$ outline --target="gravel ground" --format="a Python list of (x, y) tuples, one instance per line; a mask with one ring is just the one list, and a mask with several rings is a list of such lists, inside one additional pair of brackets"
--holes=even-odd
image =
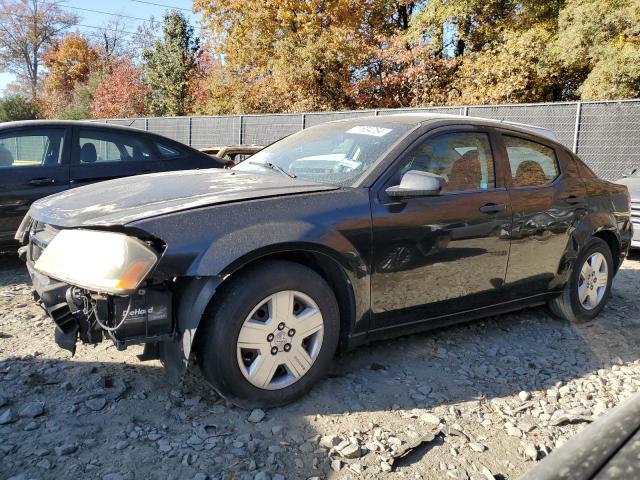
[(0, 258), (0, 479), (96, 478), (106, 480), (131, 479), (196, 479), (217, 478), (266, 480), (309, 478), (396, 478), (513, 479), (520, 475), (594, 419), (640, 389), (640, 256), (627, 260), (615, 281), (612, 300), (596, 322), (579, 327), (552, 318), (543, 307), (368, 346), (338, 356), (331, 376), (303, 400), (283, 408), (249, 412), (224, 403), (194, 372), (181, 387), (168, 383), (159, 362), (140, 363), (135, 356), (142, 348), (118, 352), (108, 341), (96, 346), (80, 346), (74, 358), (53, 343), (53, 325), (32, 302), (24, 269), (11, 257)]

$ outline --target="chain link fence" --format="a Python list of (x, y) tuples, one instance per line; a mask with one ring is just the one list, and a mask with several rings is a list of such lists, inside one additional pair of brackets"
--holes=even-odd
[(442, 107), (407, 109), (365, 110), (357, 111), (246, 115), (112, 119), (100, 120), (104, 122), (131, 126), (163, 135), (196, 148), (218, 145), (241, 144), (266, 145), (300, 130), (329, 121), (375, 115), (385, 115), (401, 113), (444, 113), (495, 119), (535, 125), (552, 130), (563, 144), (575, 152), (602, 178), (613, 180), (619, 178), (631, 169), (640, 167), (640, 99), (634, 100), (594, 102), (573, 102), (511, 105)]

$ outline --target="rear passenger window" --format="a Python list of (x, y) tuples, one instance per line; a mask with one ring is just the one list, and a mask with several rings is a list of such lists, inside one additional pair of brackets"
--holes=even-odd
[(85, 129), (79, 129), (80, 163), (85, 164), (100, 162), (143, 161), (148, 161), (153, 160), (150, 149), (145, 142), (136, 137), (132, 134), (126, 134), (116, 131), (104, 131)]
[(508, 136), (503, 136), (510, 165), (513, 186), (542, 186), (551, 183), (559, 174), (558, 164), (555, 152), (553, 149), (535, 142), (516, 137)]

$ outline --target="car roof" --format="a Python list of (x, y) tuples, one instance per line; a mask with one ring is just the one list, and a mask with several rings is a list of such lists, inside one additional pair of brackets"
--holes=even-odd
[(31, 127), (49, 127), (72, 126), (78, 126), (126, 131), (133, 133), (137, 133), (156, 134), (137, 128), (114, 124), (110, 124), (101, 122), (91, 121), (61, 120), (24, 120), (20, 121), (16, 121), (0, 123), (0, 129)]
[(415, 126), (440, 123), (445, 124), (453, 122), (460, 124), (480, 125), (507, 128), (524, 133), (532, 134), (549, 139), (555, 142), (559, 141), (557, 136), (552, 130), (537, 126), (507, 121), (468, 116), (434, 113), (400, 113), (396, 114), (357, 117), (348, 119), (336, 120), (330, 123), (344, 122), (355, 125), (365, 122), (371, 125), (390, 125), (392, 124), (410, 126), (415, 124)]

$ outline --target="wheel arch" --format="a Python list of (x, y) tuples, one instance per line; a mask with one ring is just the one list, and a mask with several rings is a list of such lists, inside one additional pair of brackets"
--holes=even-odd
[(601, 228), (593, 233), (592, 236), (596, 237), (601, 239), (607, 243), (611, 251), (612, 257), (614, 264), (614, 272), (618, 270), (621, 264), (620, 253), (621, 255), (621, 245), (620, 240), (617, 234), (614, 229)]
[(596, 237), (600, 238), (608, 244), (611, 249), (614, 262), (614, 271), (617, 271), (621, 264), (621, 242), (616, 228), (614, 219), (609, 215), (603, 212), (597, 212), (591, 214), (585, 215), (570, 233), (568, 242), (563, 256), (559, 264), (557, 279), (553, 286), (557, 289), (561, 289), (568, 280), (573, 270), (575, 262), (579, 255), (581, 250), (591, 237)]
[(160, 359), (173, 377), (182, 378), (188, 367), (197, 343), (202, 319), (206, 311), (224, 289), (242, 271), (256, 266), (265, 261), (278, 259), (296, 262), (313, 270), (325, 279), (336, 296), (340, 313), (340, 331), (339, 348), (347, 348), (350, 336), (354, 329), (358, 315), (358, 295), (364, 294), (368, 300), (368, 292), (362, 292), (361, 281), (367, 275), (360, 275), (357, 268), (351, 265), (336, 252), (321, 245), (312, 245), (301, 243), (286, 243), (254, 251), (235, 260), (228, 265), (217, 276), (181, 278), (178, 282), (177, 288), (179, 294), (174, 308), (177, 314), (178, 336), (177, 341), (160, 344)]
[[(323, 245), (309, 243), (297, 242), (274, 245), (254, 251), (235, 260), (222, 270), (221, 275), (224, 279), (218, 290), (235, 277), (235, 275), (248, 268), (252, 268), (267, 260), (285, 260), (297, 263), (307, 267), (319, 274), (328, 284), (336, 297), (340, 312), (340, 347), (345, 348), (355, 325), (357, 316), (357, 298), (362, 293), (359, 288), (360, 266), (351, 264), (339, 253)], [(215, 293), (210, 300), (215, 302)]]

